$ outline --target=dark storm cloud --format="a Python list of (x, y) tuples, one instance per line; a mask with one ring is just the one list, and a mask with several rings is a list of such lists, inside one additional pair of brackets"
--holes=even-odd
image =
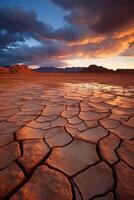
[(87, 27), (83, 26), (82, 28), (79, 26), (75, 25), (71, 26), (73, 25), (70, 25), (66, 26), (57, 30), (54, 31), (52, 37), (53, 38), (60, 40), (61, 40), (69, 42), (77, 41), (86, 35), (88, 31), (89, 31)]
[[(65, 18), (67, 25), (58, 29), (55, 29), (48, 24), (39, 20), (35, 11), (27, 11), (18, 7), (10, 8), (0, 8), (0, 64), (6, 65), (21, 62), (32, 64), (37, 64), (46, 65), (50, 63), (56, 65), (56, 62), (60, 66), (65, 65), (64, 60), (76, 58), (82, 58), (84, 57), (89, 58), (104, 57), (122, 55), (132, 55), (133, 48), (131, 45), (134, 40), (134, 30), (132, 25), (133, 21), (133, 13), (134, 1), (130, 0), (84, 0), (51, 0), (55, 3), (59, 5), (63, 8), (69, 11)], [(32, 38), (38, 42), (38, 46), (28, 46), (27, 41)]]
[[(51, 59), (59, 59), (67, 54), (68, 55), (67, 50), (68, 52), (68, 47), (64, 48), (64, 41), (71, 41), (76, 39), (79, 32), (77, 29), (67, 26), (62, 29), (54, 30), (51, 26), (39, 21), (35, 12), (33, 11), (27, 11), (17, 7), (13, 8), (1, 8), (0, 11), (0, 49), (1, 47), (0, 54), (0, 64), (6, 65), (15, 63), (20, 62), (25, 62), (36, 63), (43, 62), (49, 58), (52, 63)], [(40, 42), (40, 45), (35, 47), (29, 47), (25, 41), (32, 38)], [(62, 65), (64, 64), (59, 61)]]
[(49, 41), (40, 46), (34, 47), (30, 47), (27, 45), (20, 46), (13, 48), (15, 47), (11, 47), (3, 50), (1, 48), (0, 53), (0, 63), (4, 65), (12, 64), (20, 62), (31, 64), (35, 64), (44, 63), (46, 60), (48, 63), (48, 60), (52, 62), (53, 61), (54, 63), (57, 59), (57, 62), (55, 63), (60, 63), (64, 64), (60, 60), (64, 57), (69, 54), (69, 48), (64, 49), (64, 46), (58, 42), (51, 42)]
[(64, 27), (57, 30), (55, 30), (49, 25), (42, 22), (38, 20), (37, 15), (34, 11), (27, 11), (20, 8), (19, 7), (9, 8), (5, 7), (7, 8), (0, 8), (0, 29), (4, 32), (0, 32), (1, 36), (1, 42), (2, 44), (3, 40), (8, 42), (9, 40), (9, 43), (20, 41), (24, 41), (24, 38), (28, 38), (31, 37), (42, 42), (50, 39), (54, 39), (68, 41), (72, 41), (78, 39), (83, 33), (83, 29), (82, 31), (80, 27), (71, 26), (69, 25)]
[(87, 23), (90, 27), (92, 29), (96, 32), (103, 33), (108, 33), (115, 30), (119, 29), (123, 26), (128, 25), (128, 23), (131, 23), (134, 19), (134, 1), (132, 0), (51, 0), (55, 3), (61, 6), (65, 9), (69, 10), (72, 12), (65, 18), (70, 22), (76, 22)]
[(33, 11), (27, 11), (22, 9), (18, 7), (11, 8), (5, 7), (0, 9), (0, 28), (6, 30), (7, 30), (10, 32), (15, 32), (23, 33), (27, 32), (32, 33), (36, 31), (36, 32), (44, 34), (48, 34), (47, 32), (49, 27), (46, 26), (48, 25), (43, 25), (45, 24), (37, 19), (37, 14)]
[[(27, 11), (22, 9), (18, 7), (10, 8), (6, 7), (4, 8), (0, 8), (0, 29), (5, 31), (5, 34), (9, 33), (11, 36), (12, 37), (14, 33), (14, 41), (16, 35), (16, 41), (19, 34), (21, 34), (23, 40), (24, 37), (31, 37), (31, 36), (37, 39), (39, 39), (42, 35), (45, 37), (49, 37), (49, 36), (51, 32), (51, 28), (49, 25), (45, 24), (37, 19), (37, 16), (35, 12), (33, 11)], [(3, 38), (4, 36), (4, 31), (3, 33)]]
[(15, 45), (17, 41), (18, 42), (24, 42), (25, 41), (23, 36), (19, 33), (13, 33), (5, 31), (0, 31), (0, 48), (7, 48), (7, 46), (11, 45)]

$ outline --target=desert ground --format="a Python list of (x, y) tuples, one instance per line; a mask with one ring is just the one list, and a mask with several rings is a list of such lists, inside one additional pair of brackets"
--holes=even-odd
[(48, 73), (41, 74), (37, 73), (26, 75), (12, 74), (0, 75), (0, 199), (23, 200), (122, 200), (134, 200), (134, 75), (130, 74), (74, 74), (68, 73), (64, 74)]

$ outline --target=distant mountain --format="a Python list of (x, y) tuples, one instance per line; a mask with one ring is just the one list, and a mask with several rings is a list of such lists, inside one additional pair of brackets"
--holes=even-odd
[(115, 72), (113, 70), (105, 68), (101, 66), (99, 66), (92, 64), (94, 65), (90, 65), (89, 67), (83, 69), (81, 72), (95, 73), (102, 73)]
[(0, 68), (0, 73), (19, 73), (23, 74), (28, 73), (33, 73), (35, 72), (26, 65), (22, 64), (16, 64), (16, 65), (1, 67)]
[(39, 72), (59, 72), (59, 68), (53, 67), (41, 67), (39, 68), (34, 70), (34, 71)]
[(92, 65), (91, 65), (88, 67), (68, 67), (64, 68), (48, 67), (41, 67), (37, 69), (36, 69), (33, 71), (39, 72), (43, 72), (50, 73), (48, 72), (57, 73), (66, 73), (71, 72), (69, 73), (73, 72), (72, 73), (76, 72), (87, 73), (134, 73), (134, 69), (118, 69), (114, 71), (115, 70), (109, 69), (108, 69), (102, 66), (98, 66), (94, 64)]
[(59, 72), (79, 72), (84, 68), (78, 67), (69, 67), (63, 68), (49, 67), (41, 67), (39, 68), (34, 70), (34, 71), (39, 72), (45, 72), (47, 73), (52, 72), (56, 72), (54, 73)]
[(41, 67), (37, 69), (30, 69), (27, 65), (23, 64), (15, 64), (17, 65), (7, 66), (0, 66), (0, 74), (3, 73), (14, 73), (27, 74), (37, 72), (43, 73), (41, 72), (52, 73), (79, 73), (77, 72), (82, 73), (134, 73), (134, 69), (118, 69), (115, 71), (111, 69), (108, 69), (104, 67), (95, 65), (96, 64), (91, 65), (88, 67), (69, 67), (63, 68), (49, 67)]
[(87, 73), (92, 72), (98, 73), (103, 72), (101, 73), (113, 72), (113, 70), (110, 70), (101, 66), (93, 65), (88, 66), (90, 67), (68, 67), (64, 68), (48, 67), (41, 67), (37, 69), (35, 69), (35, 71), (40, 72), (83, 72)]
[(117, 68), (116, 73), (134, 73), (134, 69), (118, 69)]

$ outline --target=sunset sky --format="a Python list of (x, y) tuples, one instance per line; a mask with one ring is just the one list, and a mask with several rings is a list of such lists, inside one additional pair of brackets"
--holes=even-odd
[(62, 67), (65, 66), (81, 66), (85, 67), (91, 64), (104, 65), (102, 66), (115, 69), (118, 68), (134, 68), (134, 0), (0, 0), (0, 65), (6, 65), (18, 63), (24, 63), (29, 65), (50, 66)]

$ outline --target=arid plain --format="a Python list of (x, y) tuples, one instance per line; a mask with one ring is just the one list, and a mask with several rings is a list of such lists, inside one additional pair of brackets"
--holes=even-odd
[(0, 75), (0, 199), (22, 200), (88, 200), (92, 199), (97, 200), (133, 200), (134, 198), (134, 133), (134, 75), (130, 74), (97, 74), (67, 73), (63, 74), (49, 73), (39, 74), (41, 73), (34, 73), (25, 75), (14, 74)]

